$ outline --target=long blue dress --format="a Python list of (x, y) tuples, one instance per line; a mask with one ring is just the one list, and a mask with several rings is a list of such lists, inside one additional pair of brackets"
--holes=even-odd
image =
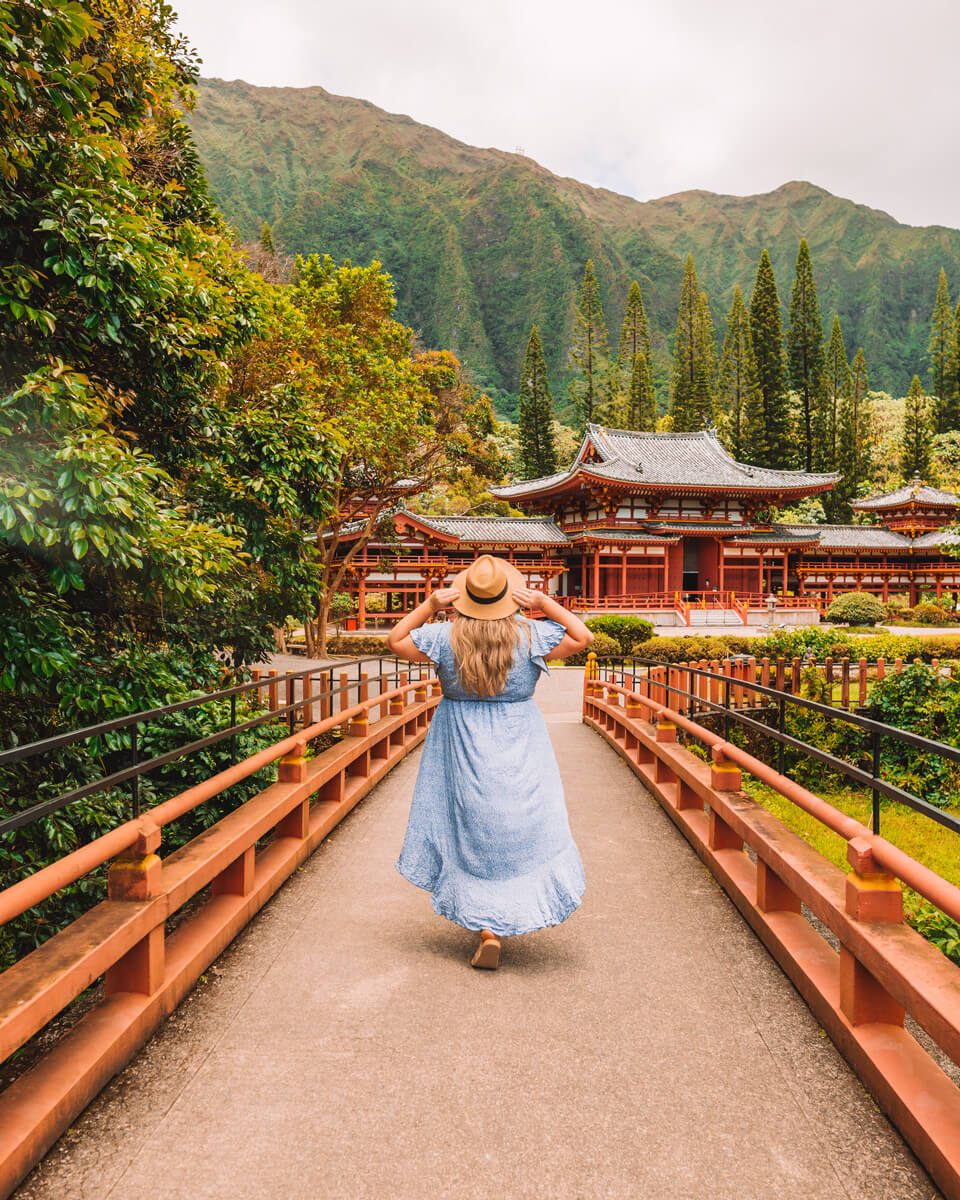
[(585, 884), (580, 854), (571, 836), (559, 772), (544, 720), (532, 696), (541, 673), (548, 672), (544, 656), (561, 641), (565, 629), (554, 621), (521, 621), (530, 630), (530, 643), (523, 629), (504, 691), (488, 700), (461, 689), (450, 641), (451, 623), (425, 625), (411, 632), (416, 647), (436, 664), (443, 694), (426, 736), (406, 834), (396, 869), (411, 882), (431, 892), (434, 911), (468, 930), (489, 929), (502, 937), (520, 934), (564, 922), (580, 904)]

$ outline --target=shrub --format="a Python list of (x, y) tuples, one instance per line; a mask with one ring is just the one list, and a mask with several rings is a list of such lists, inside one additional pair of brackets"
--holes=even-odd
[(353, 599), (347, 592), (337, 592), (331, 597), (328, 614), (330, 620), (335, 623), (339, 636), (342, 620), (354, 613), (356, 605)]
[(598, 658), (611, 657), (619, 657), (622, 652), (619, 644), (614, 638), (603, 632), (597, 632), (594, 636), (594, 641), (589, 647), (570, 656), (564, 660), (568, 665), (580, 666), (585, 664), (590, 653), (596, 654)]
[(871, 626), (881, 621), (887, 616), (886, 607), (883, 602), (868, 592), (849, 592), (835, 598), (827, 609), (826, 616), (828, 621), (838, 624)]
[(653, 636), (654, 626), (650, 621), (633, 616), (611, 614), (589, 618), (585, 623), (594, 634), (602, 633), (614, 639), (619, 645), (621, 654), (627, 654), (632, 646), (645, 642)]
[(960, 617), (954, 610), (949, 610), (933, 602), (921, 602), (912, 609), (906, 609), (902, 614), (903, 619), (931, 625), (957, 624)]
[[(749, 652), (750, 639), (742, 638), (732, 639), (704, 636), (665, 636), (652, 638), (647, 641), (639, 643), (630, 649), (630, 654), (642, 659), (649, 659), (657, 662), (674, 663), (716, 659), (720, 660), (734, 653)], [(733, 639), (744, 649), (732, 650), (729, 644)]]
[(386, 612), (387, 593), (384, 591), (374, 591), (367, 594), (365, 601), (365, 609), (368, 614), (381, 614)]
[(386, 656), (390, 654), (385, 638), (372, 636), (352, 636), (348, 634), (329, 639), (327, 649), (330, 656), (361, 657), (372, 655)]

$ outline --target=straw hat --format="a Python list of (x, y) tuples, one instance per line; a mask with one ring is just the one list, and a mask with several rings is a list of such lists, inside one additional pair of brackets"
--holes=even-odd
[(509, 594), (515, 589), (525, 587), (526, 583), (520, 571), (507, 561), (490, 555), (481, 555), (465, 570), (456, 575), (451, 584), (460, 591), (460, 595), (451, 606), (458, 612), (469, 617), (482, 620), (494, 620), (504, 618), (517, 612), (519, 607)]

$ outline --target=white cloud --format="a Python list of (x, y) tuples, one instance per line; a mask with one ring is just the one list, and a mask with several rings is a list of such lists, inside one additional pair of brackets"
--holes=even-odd
[(179, 0), (180, 25), (204, 60), (204, 73), (264, 85), (320, 85), (334, 93), (356, 96), (438, 128), (470, 144), (523, 150), (554, 172), (647, 199), (692, 187), (744, 195), (769, 190), (790, 179), (805, 179), (911, 223), (960, 225), (960, 176), (955, 149), (960, 139), (960, 107), (956, 102), (955, 47), (960, 39), (960, 7), (955, 0), (914, 0), (906, 10), (900, 0), (678, 0), (672, 5), (644, 0), (494, 0), (466, 5), (443, 0), (371, 1), (320, 5), (302, 0)]

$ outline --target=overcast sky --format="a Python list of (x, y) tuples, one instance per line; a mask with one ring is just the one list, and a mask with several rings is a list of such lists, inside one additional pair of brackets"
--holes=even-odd
[(554, 172), (646, 200), (693, 187), (734, 194), (762, 193), (792, 179), (806, 179), (840, 195), (887, 211), (904, 223), (960, 225), (960, 110), (956, 53), (960, 42), (960, 0), (659, 0), (392, 0), (339, 0), (338, 4), (294, 0), (173, 0), (182, 28), (204, 60), (203, 74), (265, 85), (319, 85), (334, 93), (363, 98), (479, 146), (523, 151)]

